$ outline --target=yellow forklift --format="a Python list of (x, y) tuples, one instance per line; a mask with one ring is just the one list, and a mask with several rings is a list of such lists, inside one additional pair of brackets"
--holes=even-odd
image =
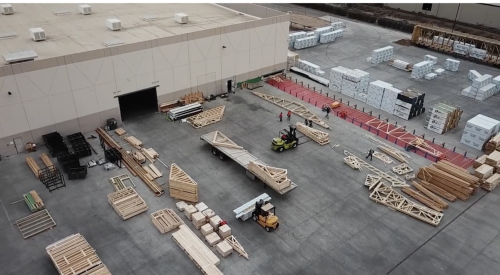
[(252, 215), (253, 220), (255, 221), (263, 227), (264, 227), (267, 232), (271, 232), (271, 230), (276, 230), (279, 226), (279, 220), (275, 213), (275, 207), (269, 202), (264, 203), (262, 199), (256, 202), (255, 209)]
[(285, 129), (279, 132), (279, 137), (275, 138), (273, 138), (272, 143), (272, 150), (279, 152), (282, 152), (289, 149), (296, 148), (299, 144), (299, 139), (296, 135), (296, 127), (292, 125), (289, 125), (290, 129), (289, 131)]

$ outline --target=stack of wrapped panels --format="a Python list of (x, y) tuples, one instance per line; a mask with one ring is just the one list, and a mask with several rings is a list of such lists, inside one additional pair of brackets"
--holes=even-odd
[[(480, 93), (480, 89), (486, 86), (491, 83), (492, 79), (492, 75), (485, 74), (473, 80), (472, 85), (469, 90), (465, 89), (464, 89), (461, 94), (462, 95), (473, 98), (476, 98), (478, 94), (482, 95), (483, 93), (484, 95), (484, 90)], [(493, 88), (495, 88), (496, 84), (495, 85), (494, 83)]]
[(380, 109), (393, 115), (396, 102), (397, 99), (399, 94), (403, 92), (402, 91), (396, 88), (392, 87), (386, 87), (384, 90), (384, 94), (382, 100)]
[(367, 95), (367, 99), (366, 103), (369, 105), (378, 109), (380, 109), (385, 89), (388, 87), (392, 87), (392, 84), (391, 84), (378, 80), (372, 82), (371, 83), (370, 81)]
[(293, 46), (296, 49), (302, 49), (310, 47), (317, 45), (318, 39), (318, 37), (314, 36), (310, 36), (312, 37), (307, 37), (296, 39)]
[(427, 80), (432, 80), (436, 78), (437, 76), (438, 75), (434, 73), (430, 73), (428, 74), (427, 74), (423, 77)]
[(329, 88), (337, 92), (341, 92), (342, 86), (343, 74), (350, 70), (346, 68), (341, 66), (339, 66), (331, 69), (330, 73), (330, 77)]
[(480, 75), (476, 70), (469, 70), (468, 74), (468, 78), (472, 81), (473, 81), (477, 78), (481, 77), (481, 73)]
[(296, 40), (301, 38), (305, 38), (306, 36), (306, 32), (301, 31), (301, 32), (290, 33), (289, 36), (288, 43), (289, 41), (289, 48), (293, 47)]
[(450, 47), (452, 47), (454, 43), (454, 40), (448, 39), (442, 37), (436, 36), (434, 36), (433, 39), (433, 43)]
[(495, 89), (495, 93), (498, 93), (500, 90), (500, 76), (496, 76), (498, 77), (493, 78), (491, 82), (495, 84), (496, 85)]
[(458, 71), (459, 65), (460, 65), (460, 61), (448, 58), (447, 58), (445, 62), (444, 68), (447, 70), (452, 71)]
[(494, 83), (490, 83), (480, 88), (476, 95), (475, 99), (481, 101), (482, 101), (494, 95), (496, 92), (495, 93), (496, 88), (496, 84)]
[(419, 115), (425, 111), (424, 103), (425, 93), (421, 93), (410, 90), (408, 90), (399, 94), (395, 104), (393, 114), (398, 117), (408, 120)]
[(432, 63), (433, 64), (437, 64), (438, 59), (437, 58), (437, 57), (430, 55), (425, 55), (424, 57), (424, 61), (428, 61)]
[(320, 39), (319, 42), (323, 44), (325, 43), (329, 43), (334, 41), (335, 40), (334, 33), (332, 32), (328, 32), (330, 33), (325, 33), (320, 35)]
[(331, 23), (331, 27), (335, 30), (341, 29), (346, 27), (346, 26), (345, 22), (342, 22), (338, 21), (340, 22), (335, 22)]
[(327, 27), (317, 28), (314, 32), (314, 36), (316, 36), (318, 40), (317, 41), (319, 42), (320, 35), (323, 34), (332, 32), (334, 30), (333, 27), (329, 26)]
[(334, 38), (338, 38), (343, 36), (343, 32), (345, 31), (342, 30), (336, 30), (332, 32), (334, 37)]
[(411, 78), (418, 79), (425, 77), (425, 75), (426, 75), (432, 72), (433, 66), (433, 64), (429, 61), (423, 61), (413, 65), (412, 73), (411, 74)]
[(393, 58), (391, 57), (393, 56), (394, 48), (392, 46), (388, 46), (381, 48), (372, 51), (371, 62), (373, 64), (377, 64), (381, 63), (385, 61), (388, 61)]
[(455, 42), (453, 45), (453, 51), (456, 53), (463, 55), (467, 55), (475, 46), (471, 44), (458, 42)]
[(482, 60), (486, 57), (487, 51), (485, 50), (475, 48), (471, 48), (470, 51), (469, 56), (476, 59)]
[(441, 102), (436, 104), (430, 108), (428, 116), (426, 118), (425, 126), (427, 129), (439, 134), (444, 133), (456, 127), (461, 117), (462, 111), (458, 106), (454, 106), (448, 103)]
[(494, 135), (499, 131), (500, 125), (500, 121), (482, 115), (478, 115), (468, 121), (467, 122), (460, 142), (478, 150), (482, 150), (485, 143)]

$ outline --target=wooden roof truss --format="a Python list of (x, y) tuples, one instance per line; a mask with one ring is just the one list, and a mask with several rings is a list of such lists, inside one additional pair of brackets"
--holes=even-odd
[(403, 175), (409, 173), (413, 171), (413, 169), (405, 163), (402, 163), (402, 164), (392, 167), (392, 171), (397, 174), (399, 175)]
[(348, 156), (344, 158), (344, 162), (353, 169), (356, 170), (363, 170), (357, 158), (352, 156)]
[(437, 226), (440, 222), (443, 216), (443, 214), (422, 205), (417, 204), (409, 200), (396, 191), (391, 187), (384, 184), (381, 181), (373, 190), (369, 197), (373, 200), (386, 206), (394, 210), (398, 211), (432, 225)]
[(240, 256), (242, 256), (248, 260), (249, 259), (249, 255), (248, 254), (241, 245), (236, 238), (232, 235), (225, 239), (231, 246)]
[(215, 108), (207, 110), (193, 116), (187, 118), (187, 123), (188, 123), (195, 128), (200, 128), (218, 122), (222, 119), (225, 110), (225, 106), (220, 106)]
[(379, 140), (374, 137), (369, 135), (364, 135), (371, 140), (376, 142), (380, 144), (381, 144), (381, 146), (386, 148), (386, 149), (390, 150), (396, 154), (402, 157), (405, 157), (411, 159), (411, 156), (408, 154), (393, 147), (392, 147), (385, 143)]
[(368, 187), (369, 189), (370, 190), (374, 188), (382, 179), (382, 177), (381, 176), (368, 174), (365, 181), (364, 185)]
[(380, 152), (374, 152), (373, 154), (373, 158), (374, 157), (384, 162), (385, 165), (392, 163), (393, 163), (392, 159), (390, 158), (386, 155)]
[(409, 185), (405, 183), (405, 181), (395, 176), (393, 176), (387, 173), (380, 170), (361, 159), (357, 157), (353, 154), (345, 150), (344, 151), (344, 155), (349, 156), (356, 158), (360, 165), (366, 168), (367, 168), (371, 171), (384, 179), (392, 184), (392, 187), (409, 187)]
[(291, 180), (287, 176), (287, 170), (285, 169), (268, 166), (257, 163), (250, 161), (248, 165), (248, 169), (264, 180), (274, 188), (281, 190), (286, 188), (291, 185)]
[(219, 131), (215, 131), (215, 133), (214, 137), (212, 141), (212, 145), (217, 146), (219, 146), (234, 149), (243, 149), (243, 147), (239, 146), (234, 142), (231, 140), (226, 136), (220, 132)]
[(263, 93), (257, 92), (252, 92), (253, 94), (270, 102), (294, 113), (295, 114), (312, 121), (314, 123), (324, 128), (329, 129), (330, 127), (322, 120), (318, 116), (314, 114), (307, 108), (303, 104), (293, 101)]
[(317, 142), (318, 144), (323, 145), (330, 143), (329, 136), (329, 134), (325, 132), (309, 127), (304, 124), (300, 122), (297, 122), (296, 125), (297, 129), (306, 136)]
[(185, 172), (176, 164), (174, 162), (170, 167), (169, 181), (174, 181), (178, 183), (183, 184), (197, 186), (198, 184)]

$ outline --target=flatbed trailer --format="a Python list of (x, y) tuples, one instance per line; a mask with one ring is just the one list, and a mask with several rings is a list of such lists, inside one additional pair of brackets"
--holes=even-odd
[(215, 131), (201, 136), (200, 139), (205, 141), (211, 145), (212, 145), (212, 152), (214, 155), (218, 155), (221, 160), (222, 160), (226, 157), (230, 158), (246, 169), (248, 175), (250, 174), (259, 179), (270, 187), (278, 193), (282, 195), (289, 193), (297, 187), (296, 183), (290, 182), (290, 186), (280, 190), (271, 185), (267, 180), (253, 172), (248, 169), (249, 162), (253, 162), (265, 166), (269, 166), (256, 157), (251, 154), (246, 150), (239, 146), (229, 139), (225, 140), (227, 141), (226, 145), (219, 145), (218, 146), (219, 142), (214, 142), (214, 138), (221, 132)]

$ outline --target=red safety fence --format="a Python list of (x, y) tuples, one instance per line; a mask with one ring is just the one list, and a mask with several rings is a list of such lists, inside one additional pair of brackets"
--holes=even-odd
[(434, 138), (432, 141), (424, 139), (424, 136), (415, 135), (415, 130), (412, 132), (407, 131), (405, 126), (389, 123), (387, 119), (381, 121), (380, 116), (374, 117), (371, 112), (364, 112), (364, 107), (361, 111), (356, 105), (350, 107), (349, 100), (346, 105), (342, 98), (330, 97), (328, 93), (323, 93), (323, 91), (317, 91), (315, 87), (305, 86), (300, 82), (285, 78), (279, 81), (269, 78), (267, 83), (281, 90), (315, 106), (322, 108), (325, 103), (329, 105), (336, 101), (340, 103), (338, 107), (332, 110), (335, 115), (386, 140), (391, 143), (407, 149), (408, 145), (417, 138), (425, 140), (429, 148), (412, 148), (411, 151), (423, 157), (436, 162), (442, 159), (445, 159), (463, 168), (469, 168), (475, 160), (467, 157), (467, 151), (463, 154), (455, 152), (456, 148), (450, 149), (443, 144), (438, 144), (434, 143)]

